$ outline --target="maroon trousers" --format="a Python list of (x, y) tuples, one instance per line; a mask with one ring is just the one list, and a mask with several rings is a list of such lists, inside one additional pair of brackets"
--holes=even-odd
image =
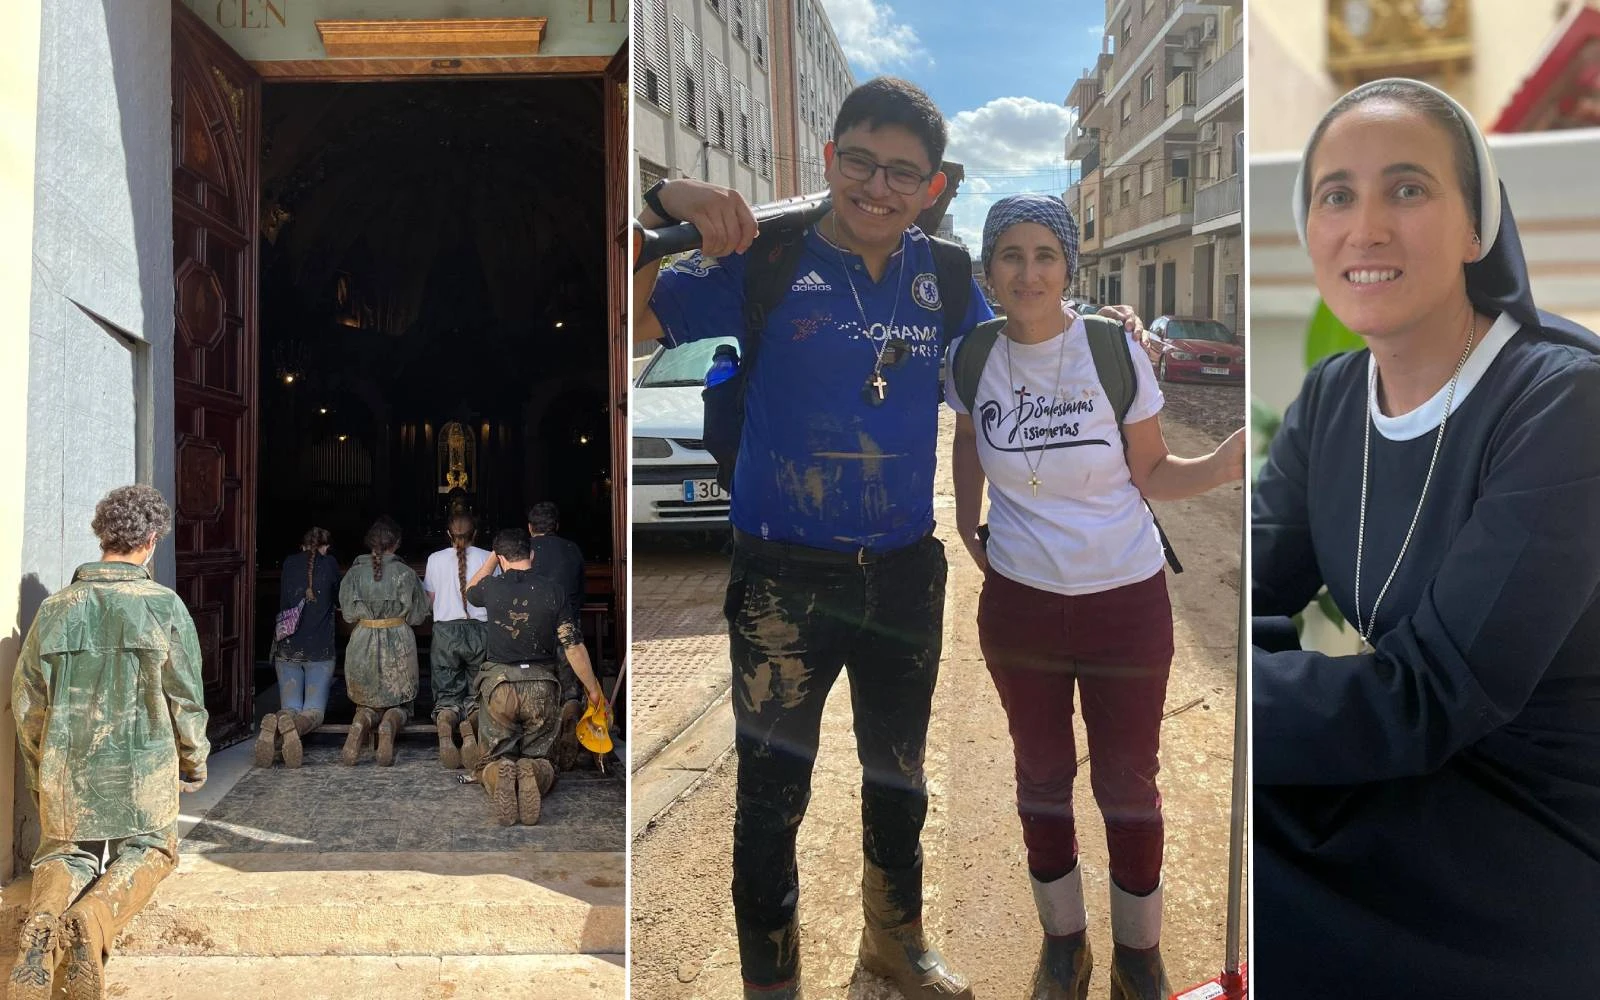
[(1153, 890), (1159, 882), (1163, 845), (1162, 803), (1156, 786), (1160, 726), (1173, 650), (1171, 607), (1164, 574), (1105, 592), (1075, 596), (1057, 595), (1020, 584), (991, 569), (986, 576), (978, 613), (980, 645), (1006, 711), (1014, 748), (1019, 810), (1031, 873), (1042, 882), (1066, 875), (1076, 865), (1078, 849), (1072, 795), (1078, 757), (1072, 722), (1074, 685), (1078, 689), (1090, 760), (1092, 789), (1106, 825), (1111, 876), (1122, 889), (1138, 895)]

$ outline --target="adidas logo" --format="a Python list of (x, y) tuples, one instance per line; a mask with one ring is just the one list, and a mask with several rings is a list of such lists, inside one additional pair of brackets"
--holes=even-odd
[(791, 287), (791, 291), (833, 291), (833, 286), (823, 279), (816, 271), (812, 271), (798, 278)]

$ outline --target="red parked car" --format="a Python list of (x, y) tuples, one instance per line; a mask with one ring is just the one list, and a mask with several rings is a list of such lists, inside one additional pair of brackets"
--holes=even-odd
[(1161, 316), (1150, 325), (1146, 351), (1161, 381), (1192, 381), (1199, 382), (1224, 381), (1243, 382), (1245, 375), (1245, 352), (1230, 329), (1221, 322), (1207, 318)]

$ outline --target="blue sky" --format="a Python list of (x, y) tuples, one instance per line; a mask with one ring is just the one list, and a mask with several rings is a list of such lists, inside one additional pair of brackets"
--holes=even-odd
[(995, 197), (1011, 191), (1045, 191), (1060, 194), (1075, 176), (1075, 169), (1062, 159), (1063, 141), (1072, 118), (1062, 103), (1075, 80), (1093, 63), (1102, 41), (1105, 3), (1092, 0), (1014, 0), (989, 6), (955, 0), (822, 0), (858, 82), (883, 72), (905, 77), (926, 89), (950, 122), (951, 142), (947, 158), (965, 164), (968, 176), (952, 208), (957, 232), (976, 250), (985, 213)]

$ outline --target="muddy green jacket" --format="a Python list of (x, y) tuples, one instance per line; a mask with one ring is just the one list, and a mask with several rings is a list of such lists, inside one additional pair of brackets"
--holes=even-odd
[(419, 676), (416, 641), (412, 628), (428, 620), (432, 606), (417, 575), (405, 564), (392, 555), (384, 556), (382, 579), (374, 580), (371, 554), (359, 556), (341, 581), (339, 601), (342, 615), (348, 623), (402, 619), (402, 624), (386, 627), (357, 626), (350, 637), (345, 656), (346, 684), (351, 700), (358, 705), (380, 709), (412, 703), (417, 694)]
[(203, 777), (209, 751), (198, 638), (189, 611), (175, 592), (153, 581), (143, 567), (117, 562), (95, 562), (78, 567), (71, 585), (44, 601), (25, 640), (13, 681), (13, 703), (27, 784), (36, 797), (44, 838), (76, 841), (122, 838), (161, 829), (177, 820), (179, 776)]

